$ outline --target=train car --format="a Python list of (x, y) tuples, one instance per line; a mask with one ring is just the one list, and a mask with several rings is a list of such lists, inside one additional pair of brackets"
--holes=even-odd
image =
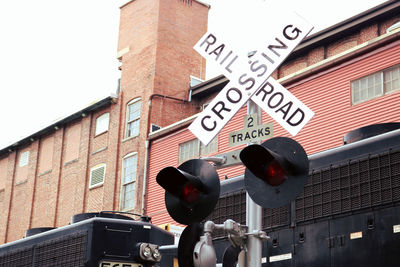
[[(308, 180), (303, 191), (291, 204), (277, 208), (263, 208), (263, 229), (271, 239), (263, 243), (263, 266), (372, 266), (399, 266), (400, 260), (400, 182), (400, 123), (390, 124), (374, 125), (355, 130), (345, 136), (343, 146), (309, 156), (310, 168)], [(246, 194), (242, 176), (221, 182), (221, 197), (212, 213), (207, 219), (221, 224), (227, 219), (232, 219), (242, 224), (246, 224)], [(219, 262), (221, 263), (224, 251), (230, 245), (222, 231), (214, 234), (214, 244)]]
[(160, 252), (160, 246), (174, 244), (174, 235), (149, 223), (147, 217), (142, 217), (142, 220), (138, 221), (124, 215), (104, 212), (99, 213), (92, 213), (78, 214), (72, 217), (70, 225), (56, 229), (48, 228), (36, 228), (27, 230), (24, 238), (0, 246), (0, 266), (9, 267), (15, 266), (22, 267), (40, 267), (61, 266), (70, 267), (74, 266), (107, 267), (143, 267), (158, 266), (169, 267), (173, 266), (173, 257), (167, 255), (163, 257)]

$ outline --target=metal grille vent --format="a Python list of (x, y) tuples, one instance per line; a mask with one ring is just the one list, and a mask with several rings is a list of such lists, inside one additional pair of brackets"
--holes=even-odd
[(14, 266), (23, 267), (28, 267), (32, 266), (33, 254), (34, 250), (33, 247), (29, 247), (31, 248), (22, 249), (8, 253), (0, 255), (0, 266), (3, 267), (10, 267)]
[(296, 221), (300, 222), (343, 213), (369, 208), (400, 201), (400, 151), (395, 152), (390, 151), (382, 154), (367, 157), (363, 159), (351, 161), (345, 164), (338, 166), (331, 166), (330, 168), (316, 171), (311, 174), (303, 192), (296, 200)]
[(277, 208), (264, 208), (263, 211), (263, 219), (262, 226), (263, 224), (263, 229), (267, 229), (289, 225), (290, 221), (290, 213), (289, 205)]
[(105, 172), (106, 165), (104, 164), (101, 165), (93, 168), (92, 167), (90, 178), (90, 187), (101, 184), (104, 182)]
[[(296, 222), (302, 222), (370, 208), (400, 202), (400, 151), (393, 151), (389, 151), (378, 155), (368, 156), (362, 159), (349, 161), (345, 164), (334, 166), (325, 169), (313, 171), (309, 176), (308, 180), (303, 192), (298, 196), (295, 202), (295, 218)], [(246, 192), (243, 190), (233, 194), (229, 194), (220, 198), (213, 212), (206, 220), (211, 220), (217, 223), (222, 223), (228, 219), (232, 219), (242, 224), (245, 224), (246, 218)], [(263, 229), (268, 229), (286, 226), (290, 225), (290, 205), (272, 209), (263, 209)], [(215, 236), (223, 236), (222, 231)]]
[(35, 255), (34, 266), (48, 267), (53, 266), (84, 266), (85, 257), (87, 245), (87, 231), (82, 232), (78, 233), (61, 238), (53, 240), (37, 245), (35, 251)]

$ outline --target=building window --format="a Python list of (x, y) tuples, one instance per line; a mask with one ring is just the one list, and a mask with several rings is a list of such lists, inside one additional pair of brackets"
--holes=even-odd
[(100, 185), (104, 183), (106, 167), (106, 164), (100, 164), (90, 169), (90, 179), (89, 188), (91, 188)]
[(126, 129), (125, 138), (132, 137), (139, 135), (140, 117), (141, 106), (141, 102), (140, 98), (137, 98), (128, 103), (127, 108), (126, 125)]
[(107, 131), (108, 131), (109, 123), (109, 113), (104, 113), (96, 119), (96, 124), (95, 135), (98, 135)]
[(400, 90), (400, 65), (390, 68), (384, 71), (384, 83), (385, 93), (391, 93)]
[(218, 151), (218, 137), (216, 137), (206, 146), (205, 146), (197, 139), (195, 139), (179, 144), (179, 163), (181, 163), (187, 160), (195, 158), (198, 158)]
[(136, 179), (137, 173), (137, 153), (131, 153), (124, 157), (123, 160), (122, 182), (121, 201), (121, 210), (132, 210), (134, 207)]
[(366, 76), (354, 81), (352, 81), (351, 86), (352, 104), (358, 104), (380, 96), (398, 91), (400, 90), (400, 65), (397, 65), (388, 69)]
[(19, 163), (19, 167), (22, 167), (28, 165), (29, 159), (29, 151), (27, 151), (23, 152), (20, 156)]

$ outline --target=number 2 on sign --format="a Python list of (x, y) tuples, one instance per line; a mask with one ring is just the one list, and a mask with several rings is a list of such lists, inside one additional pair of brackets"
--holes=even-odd
[(254, 118), (250, 116), (249, 115), (248, 120), (247, 128), (250, 128), (254, 126), (253, 124)]

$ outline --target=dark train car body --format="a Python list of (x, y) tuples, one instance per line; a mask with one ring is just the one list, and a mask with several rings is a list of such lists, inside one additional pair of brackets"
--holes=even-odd
[[(400, 266), (400, 260), (400, 170), (400, 129), (389, 132), (309, 156), (310, 170), (307, 183), (302, 193), (289, 205), (283, 207), (263, 210), (263, 229), (271, 239), (263, 243), (263, 266), (338, 266)], [(207, 219), (220, 224), (227, 219), (232, 219), (242, 224), (246, 224), (246, 193), (244, 189), (243, 176), (222, 182), (221, 196), (214, 211)], [(221, 262), (224, 250), (229, 244), (222, 233), (217, 233), (214, 240), (219, 262)]]
[[(170, 245), (174, 243), (174, 238), (172, 234), (147, 222), (133, 220), (125, 216), (105, 216), (100, 215), (100, 217), (84, 218), (79, 218), (77, 222), (73, 217), (71, 225), (50, 230), (38, 228), (28, 230), (25, 238), (5, 244), (0, 246), (0, 266), (9, 267), (15, 266), (22, 267), (39, 267), (62, 266), (70, 267), (74, 266), (107, 267), (146, 267), (155, 265), (142, 260), (138, 256), (139, 250), (138, 245), (142, 243), (147, 243), (159, 245)], [(174, 266), (172, 257), (164, 257), (158, 265), (166, 267)], [(42, 233), (34, 234), (43, 230), (49, 230)]]

